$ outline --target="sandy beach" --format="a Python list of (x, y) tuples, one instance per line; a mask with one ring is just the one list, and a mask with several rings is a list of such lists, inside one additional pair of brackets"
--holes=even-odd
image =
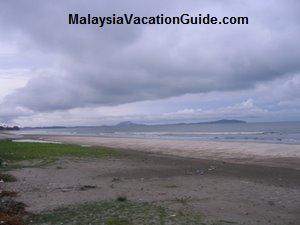
[(297, 224), (300, 219), (300, 188), (299, 145), (280, 145), (249, 143), (237, 143), (177, 141), (89, 137), (77, 136), (25, 135), (17, 138), (46, 140), (95, 146), (105, 146), (117, 149), (124, 156), (120, 158), (96, 159), (82, 159), (62, 158), (47, 166), (40, 168), (25, 168), (9, 172), (19, 180), (17, 182), (4, 184), (6, 189), (17, 191), (19, 195), (18, 200), (25, 203), (29, 212), (37, 213), (43, 212), (63, 206), (114, 199), (118, 196), (125, 196), (130, 200), (136, 202), (149, 202), (167, 207), (176, 210), (183, 209), (193, 211), (200, 211), (204, 216), (206, 221), (223, 221), (236, 224), (265, 225)]
[(156, 139), (119, 138), (109, 138), (90, 136), (78, 136), (56, 135), (25, 135), (24, 138), (32, 138), (42, 140), (57, 141), (65, 143), (70, 143), (95, 146), (102, 146), (120, 149), (127, 149), (146, 152), (164, 154), (192, 158), (197, 158), (223, 161), (236, 163), (251, 164), (258, 164), (268, 166), (282, 167), (300, 169), (300, 145), (278, 144), (261, 143), (241, 142), (227, 142), (205, 141), (166, 140)]

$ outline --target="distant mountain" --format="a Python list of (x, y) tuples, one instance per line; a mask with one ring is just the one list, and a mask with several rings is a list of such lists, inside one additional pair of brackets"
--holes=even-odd
[(222, 124), (239, 123), (246, 123), (246, 121), (239, 120), (235, 120), (223, 119), (222, 120), (212, 121), (205, 122), (189, 123), (178, 123), (168, 124), (150, 125), (140, 124), (134, 123), (130, 121), (128, 121), (120, 122), (120, 123), (116, 125), (112, 125), (115, 127), (124, 126), (130, 127), (131, 126), (164, 126), (181, 125), (189, 125), (206, 124)]
[(158, 132), (187, 131), (197, 131), (205, 129), (207, 129), (202, 126), (208, 125), (219, 124), (239, 124), (246, 123), (246, 122), (241, 120), (237, 120), (221, 119), (223, 120), (211, 121), (207, 122), (189, 123), (183, 123), (163, 124), (149, 125), (136, 123), (129, 121), (127, 121), (121, 122), (115, 125), (92, 126), (82, 126), (68, 127), (58, 126), (46, 127), (42, 127), (28, 128), (31, 129), (57, 129), (66, 128), (70, 129), (74, 128), (74, 129), (78, 128), (89, 129), (91, 128), (96, 129), (100, 132)]
[(238, 120), (231, 120), (227, 119), (224, 119), (220, 120), (207, 122), (205, 123), (214, 124), (219, 124), (226, 123), (224, 124), (233, 123), (246, 123), (246, 121)]
[(98, 126), (94, 128), (96, 128), (103, 132), (128, 132), (126, 131), (133, 132), (146, 132), (167, 131), (196, 131), (200, 129), (198, 128), (204, 126), (202, 125), (219, 124), (239, 124), (246, 123), (245, 121), (239, 120), (235, 120), (221, 119), (223, 120), (211, 121), (207, 122), (189, 123), (183, 123), (163, 124), (149, 125), (136, 123), (129, 121), (127, 121), (121, 122), (115, 125), (105, 126)]
[(130, 121), (123, 121), (125, 122), (121, 122), (118, 124), (114, 126), (131, 126), (144, 125), (142, 124), (137, 124)]

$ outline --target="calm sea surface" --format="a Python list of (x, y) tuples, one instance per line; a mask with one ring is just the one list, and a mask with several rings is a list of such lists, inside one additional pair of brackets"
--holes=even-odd
[(161, 125), (153, 126), (134, 126), (112, 127), (81, 127), (71, 128), (49, 129), (26, 129), (19, 131), (19, 133), (30, 134), (55, 134), (80, 135), (108, 137), (119, 137), (140, 138), (190, 140), (198, 141), (202, 140), (225, 141), (239, 141), (254, 142), (275, 143), (300, 144), (300, 122), (275, 122), (273, 123), (244, 123), (222, 124), (209, 124), (175, 125), (159, 126)]

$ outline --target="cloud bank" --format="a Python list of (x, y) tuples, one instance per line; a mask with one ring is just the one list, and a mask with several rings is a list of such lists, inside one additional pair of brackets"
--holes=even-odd
[[(298, 39), (300, 35), (300, 28), (298, 12), (300, 5), (299, 1), (293, 0), (283, 1), (218, 1), (172, 1), (152, 1), (145, 4), (136, 0), (126, 4), (122, 1), (91, 1), (87, 3), (83, 1), (14, 1), (1, 1), (0, 6), (0, 24), (1, 40), (8, 45), (15, 46), (14, 54), (10, 55), (7, 62), (0, 64), (3, 70), (24, 69), (31, 71), (26, 85), (9, 93), (3, 98), (1, 108), (22, 108), (21, 112), (12, 114), (16, 117), (24, 115), (24, 109), (29, 115), (94, 107), (114, 107), (119, 105), (147, 101), (156, 101), (191, 94), (201, 94), (217, 92), (223, 93), (230, 92), (239, 93), (246, 90), (253, 90), (267, 82), (283, 79), (287, 84), (295, 87), (284, 93), (274, 94), (279, 104), (289, 107), (299, 101), (299, 95), (300, 47)], [(171, 15), (181, 13), (209, 13), (218, 16), (249, 16), (249, 25), (197, 26), (193, 25), (177, 26), (168, 25), (162, 26), (152, 26), (142, 25), (138, 26), (124, 25), (107, 26), (101, 29), (94, 26), (82, 25), (73, 26), (68, 24), (68, 13), (107, 15), (126, 12), (144, 16), (163, 13)], [(235, 107), (242, 102), (251, 104), (252, 95), (224, 107)], [(218, 102), (215, 108), (223, 108), (222, 103)], [(272, 105), (263, 107), (272, 111)], [(295, 99), (287, 101), (285, 95)], [(182, 105), (181, 111), (187, 106)]]

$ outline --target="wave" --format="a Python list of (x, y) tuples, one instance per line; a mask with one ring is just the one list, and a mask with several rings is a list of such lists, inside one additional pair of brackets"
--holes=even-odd
[[(114, 132), (110, 134), (121, 135), (149, 135), (168, 136), (180, 136), (185, 135), (183, 136), (190, 135), (249, 135), (266, 134), (271, 132), (257, 131), (239, 131), (231, 132), (225, 131), (227, 132)], [(109, 133), (105, 133), (102, 132), (98, 134), (107, 134)]]
[(248, 132), (237, 132), (122, 132), (102, 133), (98, 133), (98, 136), (107, 137), (135, 138), (156, 139), (184, 140), (205, 141), (205, 140), (224, 141), (236, 141), (257, 142), (275, 143), (300, 144), (300, 137), (293, 138), (286, 136), (279, 132), (265, 132), (261, 131), (255, 132)]
[(74, 128), (34, 130), (28, 130), (18, 131), (18, 133), (50, 134), (69, 135), (96, 136), (103, 137), (139, 138), (154, 139), (186, 140), (200, 141), (204, 140), (221, 141), (242, 141), (276, 143), (281, 143), (300, 144), (300, 128), (297, 124), (294, 126), (281, 126), (281, 124), (274, 126), (256, 126), (249, 124), (242, 127), (236, 128), (231, 126), (224, 128), (224, 126), (217, 127), (213, 129), (209, 128), (211, 130), (191, 131), (116, 131), (108, 132), (100, 130), (96, 128)]

